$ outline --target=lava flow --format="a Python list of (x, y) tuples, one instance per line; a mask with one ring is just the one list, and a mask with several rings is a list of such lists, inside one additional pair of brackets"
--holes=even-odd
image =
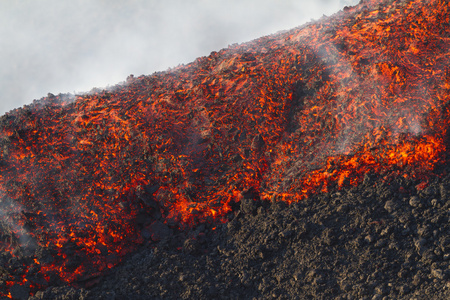
[(304, 26), (215, 52), (192, 63), (149, 76), (129, 77), (126, 82), (108, 90), (81, 95), (53, 95), (6, 114), (0, 120), (0, 214), (3, 218), (0, 222), (0, 296), (12, 298), (17, 290), (30, 293), (50, 285), (82, 284), (116, 265), (124, 255), (132, 251), (146, 239), (141, 231), (158, 222), (183, 228), (199, 224), (225, 221), (233, 204), (244, 198), (294, 202), (311, 195), (358, 184), (370, 173), (379, 174), (389, 180), (395, 176), (415, 178), (423, 183), (439, 173), (439, 166), (447, 162), (446, 149), (448, 144), (450, 75), (449, 60), (450, 33), (449, 4), (444, 0), (416, 1), (371, 0)]

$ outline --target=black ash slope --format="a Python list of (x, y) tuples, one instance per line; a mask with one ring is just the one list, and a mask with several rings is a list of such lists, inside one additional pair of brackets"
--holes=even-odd
[(450, 176), (436, 180), (424, 189), (420, 189), (420, 182), (401, 180), (386, 182), (375, 176), (366, 176), (364, 184), (336, 192), (320, 194), (300, 203), (289, 205), (256, 201), (249, 199), (242, 201), (231, 215), (229, 223), (220, 225), (213, 231), (210, 225), (201, 225), (190, 232), (179, 232), (165, 237), (160, 242), (147, 245), (131, 256), (90, 290), (70, 288), (51, 288), (43, 292), (38, 292), (32, 299), (253, 299), (448, 299), (450, 295), (450, 235), (449, 217), (450, 205)]
[[(257, 194), (246, 193), (228, 217), (229, 222), (225, 224), (201, 224), (190, 230), (178, 232), (175, 225), (163, 225), (159, 216), (157, 232), (159, 236), (150, 238), (151, 233), (143, 233), (146, 243), (105, 275), (80, 284), (85, 288), (67, 286), (53, 287), (37, 292), (31, 299), (272, 299), (448, 299), (450, 295), (450, 238), (449, 234), (450, 190), (450, 167), (443, 165), (427, 185), (418, 180), (399, 178), (387, 180), (384, 176), (367, 174), (363, 182), (356, 187), (330, 188), (330, 193), (318, 193), (301, 202), (290, 205), (260, 201)], [(26, 290), (19, 287), (11, 291), (17, 299), (27, 299)]]

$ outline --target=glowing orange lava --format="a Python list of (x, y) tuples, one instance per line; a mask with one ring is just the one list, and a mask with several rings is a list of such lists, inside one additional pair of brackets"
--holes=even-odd
[[(367, 173), (427, 179), (439, 164), (446, 163), (446, 147), (448, 142), (450, 71), (449, 66), (450, 44), (449, 5), (447, 1), (390, 1), (372, 0), (301, 27), (230, 47), (169, 71), (131, 79), (113, 89), (66, 99), (64, 95), (51, 97), (5, 115), (1, 120), (0, 179), (1, 204), (0, 211), (16, 240), (0, 239), (0, 248), (14, 257), (17, 247), (29, 249), (49, 248), (54, 259), (50, 262), (32, 253), (30, 265), (48, 281), (54, 278), (70, 283), (84, 280), (113, 266), (143, 241), (135, 218), (143, 211), (158, 209), (165, 220), (175, 221), (181, 228), (203, 222), (224, 221), (233, 203), (241, 198), (244, 191), (252, 190), (254, 198), (294, 202), (311, 195), (361, 183)], [(28, 284), (33, 291), (46, 283), (29, 283), (28, 267), (20, 280), (16, 277), (6, 280), (8, 289), (12, 284)], [(159, 204), (157, 208), (151, 206), (141, 197)], [(9, 296), (9, 291), (0, 291), (0, 296)]]

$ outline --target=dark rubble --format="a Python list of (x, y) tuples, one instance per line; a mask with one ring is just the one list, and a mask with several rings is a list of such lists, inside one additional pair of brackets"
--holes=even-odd
[(450, 191), (450, 176), (436, 180), (423, 189), (420, 182), (398, 179), (388, 182), (379, 177), (367, 175), (361, 185), (315, 196), (301, 202), (288, 205), (282, 202), (269, 202), (247, 199), (236, 205), (226, 224), (203, 224), (192, 230), (174, 233), (157, 242), (151, 241), (128, 258), (91, 288), (51, 288), (37, 293), (29, 300), (46, 299), (448, 299), (450, 295), (450, 239), (449, 233)]
[(150, 76), (132, 77), (109, 91), (97, 91), (78, 97), (54, 95), (1, 117), (0, 160), (2, 188), (0, 203), (0, 294), (17, 299), (43, 299), (435, 299), (449, 299), (449, 210), (450, 184), (448, 151), (450, 143), (450, 67), (448, 61), (450, 26), (447, 2), (436, 0), (429, 7), (418, 0), (398, 1), (386, 0), (384, 7), (371, 0), (309, 25), (215, 52), (188, 65)]

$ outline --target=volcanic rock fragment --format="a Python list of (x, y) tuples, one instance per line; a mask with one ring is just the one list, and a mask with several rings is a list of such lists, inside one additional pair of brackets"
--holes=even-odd
[(153, 223), (146, 227), (143, 231), (143, 237), (148, 239), (149, 238), (150, 238), (154, 241), (158, 241), (169, 238), (171, 236), (172, 232), (172, 231), (168, 226), (163, 223), (159, 221), (154, 221)]
[(389, 213), (393, 213), (395, 211), (396, 207), (395, 203), (393, 202), (395, 201), (389, 200), (385, 203), (384, 207)]
[(184, 243), (183, 244), (183, 251), (186, 253), (193, 255), (199, 254), (200, 252), (201, 247), (200, 243), (197, 238), (192, 237), (187, 239), (186, 239)]
[(436, 278), (442, 280), (446, 279), (445, 278), (445, 272), (444, 274), (443, 270), (439, 269), (432, 269), (431, 271), (431, 275)]
[(15, 284), (16, 285), (11, 286), (10, 290), (11, 296), (14, 299), (24, 300), (28, 299), (29, 295), (29, 288), (27, 287), (28, 286)]
[(255, 136), (252, 141), (251, 148), (255, 151), (261, 151), (265, 144), (264, 140), (260, 134), (256, 136)]
[(418, 196), (414, 196), (410, 198), (409, 203), (412, 207), (419, 207), (421, 204), (421, 202)]

